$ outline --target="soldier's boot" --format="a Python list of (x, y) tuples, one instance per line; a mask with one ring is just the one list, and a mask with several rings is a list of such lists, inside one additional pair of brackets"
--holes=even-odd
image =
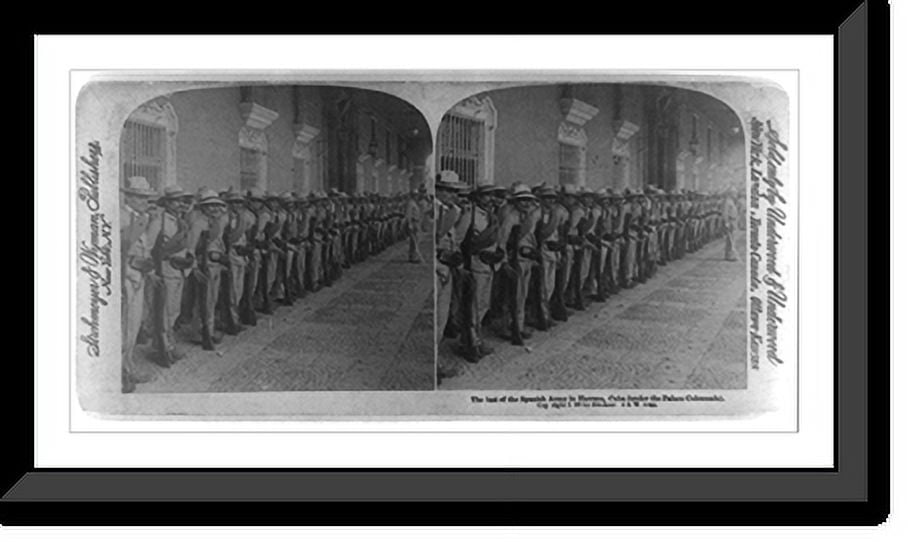
[(126, 394), (134, 392), (136, 388), (136, 384), (128, 377), (125, 371), (123, 371), (121, 379), (121, 392)]
[(201, 343), (203, 350), (210, 351), (215, 350), (214, 341), (212, 335), (208, 329), (203, 327), (201, 334)]
[(444, 338), (454, 339), (458, 337), (460, 333), (456, 326), (449, 320), (444, 329), (443, 334)]

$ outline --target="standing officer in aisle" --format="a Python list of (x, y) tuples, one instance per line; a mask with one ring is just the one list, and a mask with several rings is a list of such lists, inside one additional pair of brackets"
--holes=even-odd
[(723, 205), (724, 236), (725, 240), (725, 259), (728, 261), (737, 261), (739, 258), (735, 245), (735, 240), (736, 227), (739, 219), (738, 214), (738, 210), (734, 200), (734, 195), (730, 188), (725, 194)]
[(161, 280), (154, 274), (154, 262), (151, 257), (151, 248), (148, 235), (150, 219), (148, 211), (149, 199), (156, 195), (144, 177), (130, 177), (121, 189), (123, 200), (120, 210), (120, 220), (122, 295), (121, 303), (122, 361), (121, 371), (122, 393), (134, 392), (136, 384), (148, 382), (155, 378), (154, 373), (140, 367), (134, 358), (134, 351), (138, 333), (141, 326), (144, 309), (146, 280), (157, 281)]
[(409, 244), (408, 262), (413, 263), (424, 263), (425, 261), (418, 248), (420, 227), (423, 217), (422, 209), (418, 200), (419, 196), (416, 191), (411, 191), (410, 196), (407, 200), (406, 213), (406, 228)]

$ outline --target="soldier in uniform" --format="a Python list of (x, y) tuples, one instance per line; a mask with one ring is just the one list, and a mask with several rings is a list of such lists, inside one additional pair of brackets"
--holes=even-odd
[(738, 221), (738, 210), (734, 200), (733, 192), (729, 189), (726, 193), (724, 198), (723, 207), (724, 234), (725, 242), (725, 259), (728, 261), (737, 261), (739, 258), (735, 245), (735, 238), (736, 228)]
[(586, 211), (586, 215), (583, 219), (583, 226), (580, 232), (583, 249), (583, 255), (579, 280), (581, 296), (585, 306), (587, 297), (596, 297), (596, 281), (598, 277), (598, 270), (593, 266), (593, 262), (597, 260), (601, 251), (601, 244), (595, 232), (601, 217), (601, 208), (597, 203), (597, 194), (591, 190), (585, 189), (582, 193), (581, 202)]
[(154, 262), (151, 257), (151, 247), (149, 241), (149, 229), (150, 218), (148, 213), (149, 199), (156, 195), (144, 177), (130, 177), (121, 189), (123, 200), (120, 210), (120, 220), (122, 295), (121, 329), (122, 335), (122, 354), (121, 381), (123, 393), (130, 393), (135, 390), (135, 384), (149, 382), (155, 378), (154, 373), (141, 368), (134, 358), (134, 351), (139, 330), (141, 326), (144, 310), (146, 280), (153, 281), (161, 280), (154, 274)]
[(279, 195), (275, 194), (267, 199), (273, 214), (272, 222), (269, 227), (271, 244), (274, 255), (274, 269), (270, 284), (270, 297), (284, 305), (292, 305), (292, 296), (288, 287), (288, 281), (290, 266), (292, 258), (292, 249), (287, 242), (287, 238), (290, 215), (287, 209), (288, 203), (292, 202), (292, 196), (288, 191)]
[[(447, 326), (451, 306), (457, 302), (453, 295), (453, 283), (454, 273), (459, 272), (463, 262), (463, 254), (454, 237), (454, 227), (461, 217), (463, 211), (457, 200), (457, 192), (468, 186), (458, 180), (454, 172), (445, 175), (439, 174), (436, 179), (435, 188), (436, 196), (435, 201), (436, 223), (435, 234), (436, 260), (435, 270), (436, 280), (436, 339), (439, 343), (445, 335), (443, 333)], [(457, 375), (459, 366), (446, 363), (445, 358), (439, 357), (437, 376), (439, 380)]]
[(636, 272), (637, 237), (635, 231), (634, 200), (633, 202), (634, 193), (629, 189), (625, 189), (624, 196), (621, 201), (620, 214), (621, 233), (623, 240), (623, 248), (621, 256), (621, 286), (625, 288), (635, 286)]
[(621, 280), (621, 256), (624, 249), (625, 241), (622, 235), (622, 216), (623, 198), (611, 189), (608, 189), (608, 220), (609, 224), (604, 227), (605, 233), (605, 239), (610, 243), (609, 252), (607, 260), (608, 270), (609, 293), (614, 294), (620, 290)]
[(462, 246), (464, 275), (461, 293), (461, 342), (464, 358), (474, 364), (494, 350), (482, 341), (482, 322), (490, 306), (493, 268), (503, 260), (504, 252), (498, 245), (498, 226), (496, 216), (490, 212), (491, 204), (491, 186), (487, 185), (474, 190), (470, 195), (470, 208), (461, 218), (467, 225), (467, 230), (459, 240)]
[(240, 211), (246, 231), (245, 240), (248, 252), (245, 271), (243, 293), (240, 303), (241, 324), (257, 326), (256, 303), (256, 297), (260, 289), (259, 284), (262, 276), (263, 260), (267, 252), (264, 229), (261, 215), (265, 212), (264, 193), (260, 188), (254, 187), (248, 190), (244, 207)]
[[(261, 265), (256, 287), (258, 296), (261, 300), (259, 312), (269, 315), (274, 313), (272, 291), (276, 281), (279, 255), (273, 239), (277, 228), (275, 214), (278, 198), (270, 192), (262, 192), (261, 197), (262, 204), (258, 211), (258, 220), (256, 228), (261, 234), (261, 240), (259, 246), (261, 257)], [(254, 193), (250, 189), (250, 196)]]
[[(567, 306), (578, 310), (585, 310), (584, 299), (581, 291), (584, 259), (584, 255), (588, 244), (582, 232), (586, 227), (586, 218), (589, 210), (583, 205), (583, 199), (577, 187), (573, 185), (565, 185), (565, 200), (568, 206), (569, 216), (567, 231), (567, 239), (570, 246), (570, 256), (565, 270), (567, 283), (565, 293), (565, 301)], [(587, 258), (587, 268), (590, 263)]]
[(311, 231), (313, 212), (310, 198), (304, 195), (299, 195), (296, 199), (297, 243), (298, 251), (296, 259), (295, 275), (299, 295), (304, 296), (313, 289), (309, 272), (312, 256)]
[(425, 260), (419, 251), (418, 242), (419, 244), (419, 234), (422, 218), (422, 210), (419, 204), (417, 191), (412, 191), (407, 199), (406, 210), (406, 220), (405, 225), (409, 244), (408, 261), (412, 263), (424, 263)]
[(541, 262), (541, 254), (536, 242), (535, 229), (541, 214), (538, 205), (538, 199), (525, 184), (520, 183), (515, 185), (503, 215), (498, 237), (498, 249), (508, 254), (508, 264), (513, 273), (512, 295), (509, 306), (510, 333), (512, 345), (524, 346), (524, 340), (531, 337), (531, 333), (525, 326), (525, 312), (531, 268)]
[(244, 294), (247, 262), (251, 251), (250, 244), (247, 240), (247, 232), (254, 221), (254, 216), (246, 209), (246, 198), (237, 190), (232, 188), (222, 193), (221, 198), (228, 204), (227, 221), (227, 226), (224, 231), (224, 242), (227, 255), (227, 262), (224, 267), (225, 271), (226, 284), (221, 295), (221, 299), (225, 308), (225, 331), (231, 335), (236, 335), (244, 329), (241, 320), (240, 302)]
[(310, 230), (312, 247), (312, 255), (310, 271), (314, 291), (317, 291), (326, 285), (325, 261), (327, 233), (325, 227), (325, 223), (327, 214), (326, 207), (326, 195), (320, 191), (311, 196), (313, 207)]
[(592, 295), (594, 301), (601, 302), (605, 301), (610, 291), (610, 278), (608, 272), (608, 260), (611, 243), (609, 237), (611, 233), (611, 221), (609, 203), (609, 192), (604, 188), (596, 192), (595, 206), (596, 210), (596, 217), (591, 234), (591, 243), (593, 243), (593, 255), (590, 274)]
[(181, 187), (174, 185), (166, 188), (163, 195), (158, 201), (163, 210), (155, 224), (151, 225), (149, 239), (154, 238), (152, 253), (155, 265), (155, 270), (162, 280), (155, 296), (154, 319), (154, 348), (156, 352), (156, 362), (162, 366), (169, 367), (185, 356), (177, 349), (174, 334), (174, 328), (180, 309), (186, 273), (194, 265), (194, 256), (187, 246), (188, 227), (184, 220), (184, 215), (190, 207), (184, 200), (186, 195)]
[(544, 186), (538, 190), (537, 195), (541, 202), (540, 211), (540, 217), (536, 234), (541, 256), (538, 317), (541, 330), (551, 328), (553, 318), (562, 320), (555, 317), (558, 312), (553, 305), (555, 295), (556, 271), (564, 249), (565, 241), (562, 234), (563, 224), (568, 218), (568, 211), (558, 203), (558, 194), (555, 188)]
[(220, 281), (224, 266), (229, 264), (224, 238), (224, 232), (229, 220), (226, 203), (212, 190), (205, 190), (199, 194), (199, 214), (195, 215), (190, 226), (188, 245), (195, 250), (197, 264), (192, 274), (196, 287), (196, 298), (199, 310), (201, 343), (204, 350), (214, 350), (214, 345), (221, 341), (220, 335), (215, 332), (215, 310), (220, 289)]

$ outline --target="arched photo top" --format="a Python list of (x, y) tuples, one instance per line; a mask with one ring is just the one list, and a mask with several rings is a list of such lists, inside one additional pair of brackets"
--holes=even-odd
[[(77, 103), (77, 120), (80, 125), (104, 123), (112, 137), (102, 143), (106, 159), (114, 160), (120, 183), (133, 176), (144, 177), (157, 192), (175, 184), (191, 192), (205, 187), (217, 189), (258, 187), (275, 192), (292, 191), (302, 193), (337, 190), (350, 194), (367, 192), (386, 194), (406, 192), (424, 183), (426, 158), (431, 152), (431, 133), (420, 111), (404, 100), (384, 92), (341, 85), (265, 83), (259, 81), (213, 82), (147, 82), (95, 81), (82, 88)], [(82, 112), (103, 108), (105, 115), (93, 117)]]
[[(468, 184), (578, 185), (591, 189), (609, 188), (620, 190), (655, 187), (667, 190), (690, 190), (709, 192), (730, 189), (744, 191), (746, 129), (741, 119), (748, 111), (735, 109), (714, 94), (742, 95), (757, 92), (766, 93), (767, 89), (751, 83), (725, 82), (671, 84), (649, 81), (641, 82), (560, 82), (553, 84), (495, 84), (495, 88), (464, 97), (443, 113), (436, 128), (436, 145), (433, 164), (437, 172), (450, 169)], [(784, 92), (768, 87), (773, 99), (755, 107), (777, 111), (787, 126), (787, 101)], [(712, 95), (701, 88), (691, 89), (705, 85), (712, 90)]]

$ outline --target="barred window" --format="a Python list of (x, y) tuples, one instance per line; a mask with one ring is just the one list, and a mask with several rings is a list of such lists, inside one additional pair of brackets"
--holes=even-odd
[(145, 177), (154, 190), (160, 190), (162, 186), (165, 166), (165, 128), (128, 120), (125, 124), (121, 139), (122, 172), (123, 180), (136, 176)]
[(451, 170), (457, 173), (462, 181), (472, 185), (477, 184), (481, 181), (484, 164), (484, 122), (449, 113), (444, 116), (438, 134), (438, 141), (437, 171)]
[(245, 190), (259, 185), (260, 177), (262, 155), (261, 151), (240, 147), (240, 187)]
[(585, 170), (583, 151), (582, 147), (561, 142), (559, 144), (559, 181), (561, 185), (566, 185), (570, 184), (584, 186)]

